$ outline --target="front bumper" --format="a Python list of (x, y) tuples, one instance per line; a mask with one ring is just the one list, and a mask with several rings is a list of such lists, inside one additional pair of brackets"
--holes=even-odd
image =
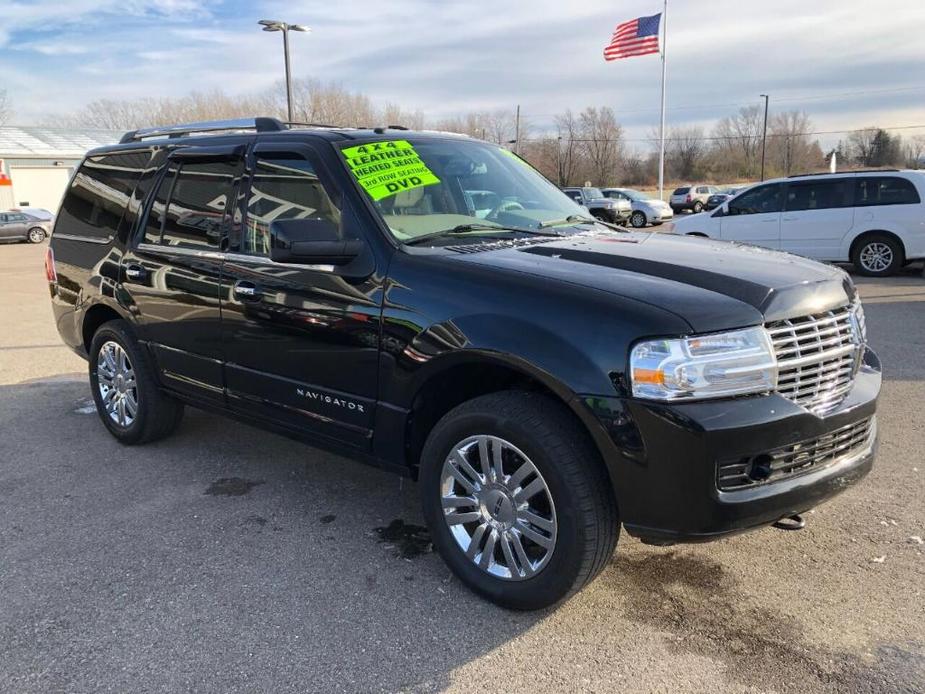
[[(623, 524), (630, 534), (658, 544), (706, 541), (773, 523), (783, 517), (807, 511), (859, 481), (871, 470), (877, 445), (875, 413), (881, 382), (880, 364), (875, 354), (868, 350), (851, 392), (839, 409), (821, 418), (777, 394), (683, 404), (667, 404), (605, 398), (584, 399), (606, 429), (614, 448), (605, 456), (612, 479)], [(802, 469), (778, 480), (730, 491), (721, 491), (717, 471), (721, 463), (755, 458), (784, 447), (809, 442), (866, 419), (873, 419), (872, 433), (864, 443), (835, 458)]]

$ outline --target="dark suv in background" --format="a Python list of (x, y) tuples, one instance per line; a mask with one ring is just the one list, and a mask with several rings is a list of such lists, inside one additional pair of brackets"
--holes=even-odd
[(86, 156), (64, 197), (45, 262), (55, 319), (64, 342), (89, 361), (89, 379), (101, 422), (123, 444), (141, 444), (166, 436), (179, 425), (185, 405), (220, 412), (417, 479), (434, 545), (461, 580), (486, 598), (513, 608), (538, 608), (563, 600), (593, 579), (610, 560), (621, 527), (652, 544), (708, 540), (772, 523), (813, 507), (861, 479), (871, 468), (876, 442), (875, 410), (881, 379), (878, 359), (866, 345), (863, 313), (854, 287), (844, 271), (808, 260), (723, 242), (618, 229), (586, 216), (586, 212), (510, 151), (465, 137), (394, 129), (289, 128), (271, 118), (141, 130)]

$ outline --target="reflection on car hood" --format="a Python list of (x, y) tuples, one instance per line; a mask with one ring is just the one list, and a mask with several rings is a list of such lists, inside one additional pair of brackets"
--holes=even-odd
[(613, 293), (666, 309), (684, 318), (695, 332), (708, 332), (740, 327), (821, 311), (844, 304), (855, 297), (853, 285), (842, 270), (793, 255), (746, 245), (659, 233), (604, 233), (596, 235), (565, 239), (534, 246), (452, 256), (455, 260), (523, 272)]

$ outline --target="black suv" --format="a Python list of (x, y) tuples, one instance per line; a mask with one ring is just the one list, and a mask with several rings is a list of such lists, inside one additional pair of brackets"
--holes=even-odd
[(471, 589), (504, 606), (527, 609), (550, 605), (578, 591), (608, 564), (621, 527), (650, 543), (702, 541), (777, 522), (815, 506), (859, 480), (871, 469), (876, 440), (875, 408), (882, 378), (877, 357), (866, 345), (863, 315), (854, 286), (842, 270), (790, 255), (722, 242), (621, 230), (596, 220), (523, 161), (505, 149), (464, 137), (399, 129), (290, 128), (270, 118), (130, 132), (118, 144), (89, 152), (72, 180), (58, 216), (45, 264), (57, 326), (66, 344), (89, 361), (89, 380), (102, 422), (125, 445), (163, 438), (179, 425), (185, 405), (221, 412), (417, 479), (433, 542), (449, 566)]

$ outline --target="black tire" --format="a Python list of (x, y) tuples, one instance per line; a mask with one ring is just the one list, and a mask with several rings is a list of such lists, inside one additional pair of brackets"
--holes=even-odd
[[(504, 391), (475, 398), (453, 409), (436, 424), (425, 443), (421, 459), (420, 486), (424, 514), (430, 529), (434, 545), (453, 572), (474, 592), (503, 607), (521, 610), (545, 608), (564, 601), (593, 580), (610, 560), (619, 536), (619, 518), (608, 475), (597, 451), (580, 425), (561, 404), (544, 395), (519, 391)], [(519, 581), (491, 576), (468, 558), (449, 530), (443, 511), (441, 480), (444, 463), (454, 446), (468, 437), (480, 434), (501, 437), (523, 451), (545, 480), (556, 510), (557, 525), (555, 545), (547, 562), (534, 576)]]
[(647, 221), (646, 216), (643, 212), (639, 211), (634, 211), (631, 215), (630, 219), (630, 223), (632, 227), (637, 228), (642, 228), (647, 225)]
[[(185, 405), (161, 391), (156, 382), (153, 365), (147, 354), (140, 348), (127, 323), (122, 320), (113, 320), (101, 325), (94, 334), (89, 352), (89, 373), (92, 395), (102, 422), (113, 436), (123, 444), (132, 445), (150, 442), (165, 437), (174, 431), (182, 419)], [(108, 342), (114, 342), (124, 351), (134, 372), (137, 412), (130, 424), (123, 425), (114, 420), (107, 412), (99, 384), (98, 362), (100, 350)]]
[[(871, 234), (864, 237), (853, 246), (851, 260), (856, 271), (861, 275), (873, 277), (884, 277), (893, 275), (901, 269), (905, 263), (904, 247), (892, 237), (885, 234)], [(889, 252), (889, 261), (884, 267), (878, 268), (870, 256), (871, 252), (876, 249), (882, 249), (886, 247)]]
[(698, 201), (693, 202), (692, 211), (694, 213), (699, 213), (703, 210), (703, 206), (702, 202)]
[(27, 240), (31, 243), (41, 243), (47, 238), (47, 234), (43, 228), (39, 227), (32, 227), (27, 233)]

